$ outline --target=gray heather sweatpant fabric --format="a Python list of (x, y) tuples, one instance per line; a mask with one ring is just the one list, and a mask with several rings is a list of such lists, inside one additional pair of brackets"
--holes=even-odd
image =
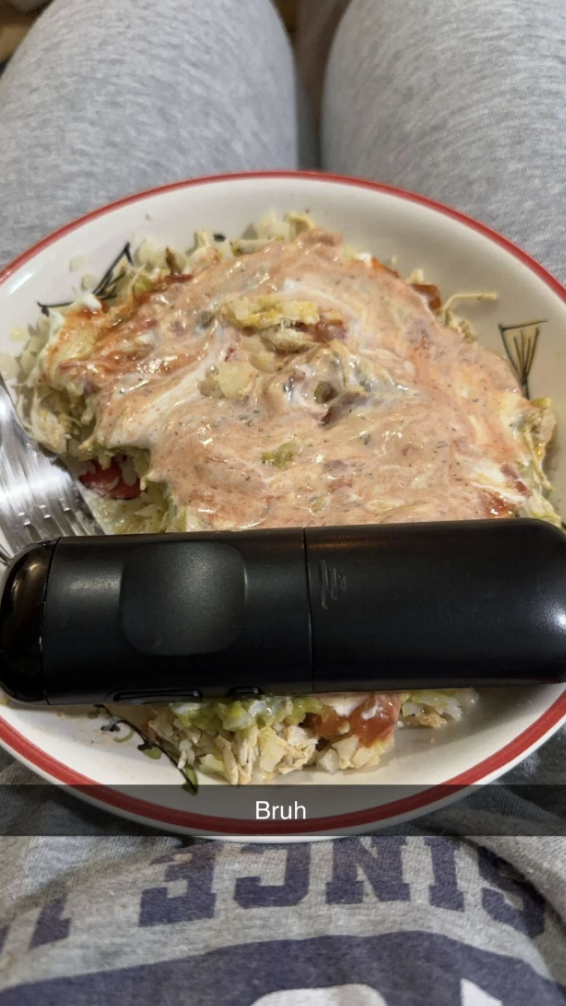
[(142, 189), (196, 175), (259, 169), (294, 169), (300, 160), (312, 164), (313, 150), (300, 150), (296, 108), (300, 104), (291, 47), (278, 14), (266, 0), (182, 0), (56, 0), (42, 15), (0, 78), (0, 264), (4, 264), (19, 252), (66, 221), (94, 207)]
[(563, 0), (496, 0), (401, 0), (397, 4), (378, 0), (353, 0), (343, 19), (329, 59), (323, 113), (322, 153), (326, 169), (369, 177), (436, 198), (491, 225), (528, 250), (562, 280), (566, 280), (566, 228), (562, 211), (566, 194), (566, 5)]
[[(452, 842), (413, 836), (317, 843), (291, 851), (204, 843), (137, 830), (54, 791), (40, 802), (32, 789), (18, 815), (34, 838), (0, 839), (0, 1003), (97, 1002), (137, 1002), (296, 1003), (435, 1003), (565, 1002), (566, 843), (563, 839), (489, 838)], [(73, 216), (133, 191), (197, 174), (311, 165), (316, 149), (283, 26), (268, 0), (53, 0), (0, 80), (0, 265)], [(566, 3), (494, 0), (352, 0), (331, 51), (323, 101), (322, 168), (364, 175), (434, 196), (493, 225), (525, 247), (564, 281), (566, 165)], [(557, 807), (544, 805), (539, 791), (526, 800), (513, 784), (563, 781), (566, 741), (563, 731), (508, 776), (492, 795), (491, 815), (548, 821), (550, 836)], [(445, 827), (463, 835), (478, 834), (488, 819), (471, 806), (446, 812)], [(32, 774), (0, 753), (0, 782), (32, 782)], [(64, 819), (75, 838), (42, 838), (55, 818)], [(292, 999), (274, 998), (284, 989), (295, 989)], [(371, 970), (384, 961), (384, 974)]]

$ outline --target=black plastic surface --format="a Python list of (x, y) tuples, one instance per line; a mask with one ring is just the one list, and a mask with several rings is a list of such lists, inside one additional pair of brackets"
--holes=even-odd
[(540, 520), (499, 519), (471, 522), (366, 526), (338, 529), (306, 529), (306, 536), (311, 596), (316, 691), (356, 690), (371, 686), (385, 689), (506, 685), (566, 680), (566, 536), (560, 529)]
[(226, 695), (232, 687), (257, 685), (276, 692), (312, 690), (311, 645), (303, 530), (245, 533), (141, 535), (59, 540), (54, 555), (44, 613), (44, 667), (47, 692), (51, 703), (87, 701), (141, 701), (158, 693), (182, 697), (196, 689), (204, 696)]
[(15, 560), (7, 574), (0, 606), (0, 683), (10, 695), (22, 701), (64, 703), (202, 700), (212, 696), (257, 697), (263, 694), (529, 684), (566, 680), (566, 534), (539, 520), (495, 520), (460, 523), (415, 524), (176, 535), (147, 535), (65, 539), (32, 547)]
[(230, 689), (229, 693), (229, 697), (233, 699), (249, 699), (247, 698), (260, 699), (263, 693), (262, 689), (256, 686), (241, 686)]
[(23, 702), (44, 703), (46, 699), (44, 687), (41, 644), (44, 599), (49, 570), (54, 548), (54, 542), (46, 542), (29, 546), (14, 559), (6, 572), (0, 604), (0, 683), (10, 697)]
[(138, 652), (161, 656), (200, 655), (222, 651), (233, 645), (242, 632), (246, 603), (245, 562), (238, 548), (224, 542), (178, 542), (173, 550), (165, 541), (138, 547), (128, 558), (124, 569), (120, 601), (121, 624), (126, 639)]

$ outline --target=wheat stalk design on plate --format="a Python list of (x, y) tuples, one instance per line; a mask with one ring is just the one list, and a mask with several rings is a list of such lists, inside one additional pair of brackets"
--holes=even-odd
[(522, 391), (526, 398), (530, 398), (529, 389), (529, 376), (533, 365), (540, 332), (540, 325), (545, 324), (547, 320), (531, 321), (515, 325), (498, 325), (505, 350), (511, 364), (517, 374)]
[[(90, 291), (99, 301), (110, 301), (115, 295), (118, 282), (125, 276), (128, 265), (133, 265), (133, 258), (129, 241), (116, 257), (94, 289)], [(72, 306), (73, 301), (54, 303), (49, 304), (37, 302), (43, 314), (48, 315), (50, 310)]]

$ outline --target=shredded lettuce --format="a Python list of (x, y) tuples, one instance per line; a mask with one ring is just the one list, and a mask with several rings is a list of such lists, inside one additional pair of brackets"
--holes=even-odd
[(221, 700), (212, 700), (202, 703), (184, 703), (171, 706), (172, 711), (184, 727), (195, 727), (213, 734), (221, 730), (232, 732), (244, 730), (252, 726), (263, 727), (285, 722), (290, 725), (299, 725), (308, 713), (319, 713), (322, 707), (321, 702), (313, 696), (293, 697), (267, 696), (261, 699), (243, 699), (227, 703)]

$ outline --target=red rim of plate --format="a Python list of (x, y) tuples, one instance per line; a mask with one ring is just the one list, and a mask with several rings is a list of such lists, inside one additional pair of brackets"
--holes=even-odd
[[(440, 785), (430, 787), (420, 793), (375, 808), (313, 820), (307, 825), (298, 821), (273, 824), (203, 815), (161, 807), (148, 801), (135, 798), (81, 775), (41, 750), (0, 717), (0, 742), (44, 776), (58, 783), (72, 787), (76, 794), (103, 805), (108, 809), (155, 824), (189, 829), (210, 834), (270, 836), (305, 835), (320, 832), (333, 833), (379, 823), (430, 808), (447, 797), (465, 791), (468, 787), (499, 775), (556, 730), (566, 717), (566, 690), (547, 711), (511, 742), (472, 768)], [(555, 277), (520, 248), (489, 227), (458, 211), (426, 197), (391, 186), (364, 179), (316, 172), (267, 171), (230, 174), (191, 179), (162, 186), (113, 202), (73, 221), (31, 247), (0, 272), (0, 287), (14, 272), (44, 249), (86, 223), (126, 205), (177, 189), (248, 179), (297, 179), (318, 181), (369, 189), (422, 205), (451, 218), (482, 234), (528, 267), (566, 304), (566, 289)]]

